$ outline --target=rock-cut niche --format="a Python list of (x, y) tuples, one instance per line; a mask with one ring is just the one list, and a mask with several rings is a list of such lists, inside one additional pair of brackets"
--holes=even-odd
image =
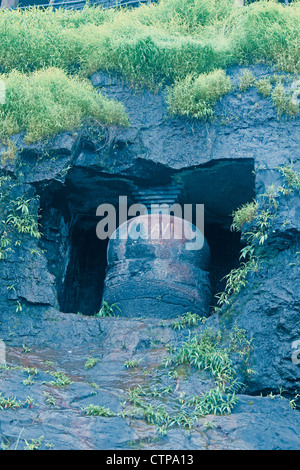
[[(155, 194), (156, 186), (141, 180), (108, 176), (95, 171), (73, 168), (69, 173), (64, 185), (54, 181), (43, 185), (39, 185), (37, 189), (40, 196), (41, 248), (45, 250), (49, 271), (55, 276), (58, 302), (61, 312), (95, 315), (101, 307), (103, 300), (110, 302), (122, 301), (124, 306), (124, 316), (143, 315), (143, 304), (146, 315), (165, 317), (175, 316), (184, 310), (193, 308), (193, 304), (181, 304), (176, 296), (176, 278), (187, 279), (186, 285), (179, 283), (177, 287), (187, 292), (186, 297), (193, 297), (193, 292), (198, 289), (205, 298), (205, 311), (199, 313), (208, 315), (211, 306), (215, 305), (215, 295), (224, 288), (224, 276), (233, 268), (238, 266), (241, 246), (240, 235), (230, 230), (232, 212), (245, 203), (252, 200), (255, 194), (254, 184), (253, 159), (233, 160), (224, 159), (201, 167), (174, 173), (166, 178), (166, 187), (178, 188), (177, 202), (183, 207), (184, 204), (204, 204), (204, 236), (210, 253), (209, 266), (205, 260), (199, 272), (199, 253), (189, 254), (187, 259), (183, 251), (179, 252), (174, 244), (171, 248), (166, 245), (159, 251), (151, 250), (151, 245), (143, 246), (144, 254), (140, 258), (134, 254), (135, 262), (130, 257), (130, 246), (121, 247), (111, 242), (108, 255), (108, 240), (100, 240), (96, 234), (96, 228), (100, 218), (95, 215), (99, 204), (110, 203), (115, 207), (118, 221), (118, 210), (119, 196), (128, 196), (128, 206), (137, 202), (136, 193)], [(176, 269), (163, 276), (161, 280), (168, 279), (175, 289), (159, 285), (159, 273), (176, 265)], [(163, 298), (166, 287), (169, 293), (167, 305), (155, 303)], [(188, 274), (184, 275), (189, 263), (194, 266), (189, 274), (194, 278), (188, 284)], [(149, 298), (149, 304), (146, 309), (141, 292), (146, 285), (145, 298)], [(209, 281), (209, 293), (206, 287), (207, 279), (203, 274), (203, 269), (207, 272)], [(107, 265), (107, 259), (115, 263), (112, 276), (112, 267)], [(193, 309), (198, 309), (200, 304), (196, 302)], [(159, 258), (165, 259), (163, 263), (159, 264)], [(164, 187), (164, 183), (160, 183), (159, 190)], [(159, 203), (164, 196), (163, 190)], [(122, 253), (121, 259), (115, 259)]]

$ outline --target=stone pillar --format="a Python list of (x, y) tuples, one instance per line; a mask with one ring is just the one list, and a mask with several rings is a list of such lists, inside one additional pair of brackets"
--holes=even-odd
[[(208, 316), (211, 297), (209, 273), (210, 251), (207, 243), (203, 235), (195, 226), (183, 219), (166, 214), (148, 214), (136, 217), (124, 223), (118, 228), (109, 241), (107, 257), (108, 264), (104, 286), (103, 299), (110, 305), (117, 303), (121, 311), (116, 312), (121, 316), (132, 317), (144, 316), (158, 318), (174, 318), (186, 312), (197, 313), (201, 316)], [(192, 238), (196, 233), (199, 244), (198, 249), (194, 249)]]

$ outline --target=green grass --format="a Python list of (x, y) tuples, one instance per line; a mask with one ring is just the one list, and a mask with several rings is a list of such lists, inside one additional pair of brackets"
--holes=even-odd
[(288, 166), (281, 166), (277, 168), (276, 169), (284, 176), (285, 180), (286, 183), (290, 191), (295, 191), (300, 192), (300, 172), (296, 172), (293, 168), (293, 164), (292, 164)]
[[(144, 5), (137, 9), (103, 10), (99, 7), (86, 7), (81, 11), (41, 9), (33, 8), (26, 10), (0, 10), (0, 72), (7, 86), (7, 98), (5, 106), (0, 105), (0, 122), (2, 138), (24, 130), (28, 142), (48, 137), (58, 132), (77, 128), (85, 118), (91, 117), (104, 124), (126, 125), (128, 121), (121, 105), (107, 99), (94, 91), (84, 79), (99, 70), (120, 74), (127, 81), (137, 86), (147, 86), (154, 90), (166, 85), (169, 89), (168, 101), (171, 112), (205, 119), (211, 115), (215, 102), (231, 89), (223, 70), (231, 66), (261, 63), (272, 64), (280, 70), (296, 73), (300, 73), (300, 2), (294, 2), (288, 7), (273, 0), (256, 2), (243, 8), (236, 8), (234, 0), (161, 0), (158, 4)], [(295, 107), (290, 99), (286, 104), (278, 88), (271, 97), (278, 110), (295, 116)], [(5, 158), (13, 158), (14, 150), (10, 145)], [(265, 93), (271, 93), (270, 87), (266, 88), (264, 82), (260, 88)]]
[(45, 401), (47, 405), (55, 406), (57, 402), (56, 398), (48, 392), (44, 391), (43, 393), (45, 398)]
[(44, 436), (41, 436), (37, 439), (31, 439), (29, 443), (25, 438), (25, 441), (26, 445), (24, 448), (24, 450), (38, 450), (42, 444), (43, 439), (44, 441)]
[(279, 116), (285, 114), (292, 117), (296, 116), (299, 112), (299, 104), (293, 100), (293, 94), (287, 94), (284, 87), (283, 83), (278, 83), (274, 90), (271, 94), (271, 98), (273, 102)]
[(244, 71), (240, 77), (239, 82), (239, 87), (240, 91), (245, 91), (249, 88), (255, 85), (256, 79), (255, 81), (255, 77), (252, 72), (246, 71)]
[(271, 96), (272, 90), (272, 85), (271, 81), (269, 77), (268, 77), (266, 78), (265, 78), (258, 80), (257, 85), (257, 91), (265, 98)]
[(287, 7), (274, 1), (261, 1), (241, 9), (234, 6), (234, 0), (161, 0), (157, 5), (143, 6), (135, 10), (104, 11), (99, 8), (85, 7), (83, 11), (54, 10), (0, 11), (0, 64), (4, 72), (12, 70), (30, 71), (47, 67), (59, 67), (68, 70), (78, 70), (85, 75), (102, 68), (117, 70), (130, 78), (155, 85), (152, 80), (173, 80), (182, 78), (188, 73), (203, 73), (228, 65), (266, 61), (276, 62), (287, 70), (299, 70), (299, 29), (300, 7), (299, 2)]
[(206, 74), (202, 74), (197, 77), (190, 75), (188, 75), (185, 79), (177, 81), (173, 87), (169, 89), (167, 101), (171, 113), (187, 116), (191, 116), (200, 119), (206, 119), (213, 115), (213, 108), (217, 101), (231, 90), (231, 82), (223, 70), (217, 70)]
[(38, 70), (30, 74), (14, 71), (0, 77), (6, 83), (6, 103), (0, 107), (0, 130), (2, 137), (9, 136), (26, 130), (26, 142), (32, 142), (60, 132), (79, 128), (84, 119), (88, 117), (109, 125), (115, 124), (126, 125), (127, 120), (123, 106), (97, 93), (89, 82), (80, 80), (75, 77), (68, 77), (64, 71), (54, 68)]
[(189, 364), (200, 370), (207, 370), (220, 386), (227, 384), (233, 381), (235, 376), (235, 372), (230, 358), (228, 352), (220, 347), (218, 343), (220, 340), (214, 331), (213, 331), (208, 328), (199, 336), (195, 336), (187, 340), (176, 353), (173, 360), (177, 365), (184, 364)]

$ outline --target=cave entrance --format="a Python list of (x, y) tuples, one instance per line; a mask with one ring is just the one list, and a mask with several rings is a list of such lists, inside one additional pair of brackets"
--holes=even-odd
[(217, 299), (215, 295), (225, 290), (226, 281), (224, 278), (231, 270), (238, 267), (240, 263), (239, 261), (240, 251), (243, 246), (240, 239), (240, 234), (236, 232), (232, 232), (229, 228), (225, 228), (216, 223), (209, 223), (205, 225), (205, 236), (210, 248), (211, 256), (210, 275), (212, 295), (211, 306), (217, 306)]
[[(64, 279), (58, 291), (58, 299), (61, 311), (66, 313), (70, 312), (88, 315), (94, 315), (100, 310), (107, 264), (107, 252), (108, 240), (99, 240), (96, 234), (96, 227), (98, 220), (91, 218), (79, 218), (74, 225), (69, 240), (69, 258)], [(217, 302), (215, 295), (224, 290), (226, 282), (223, 278), (234, 268), (239, 267), (239, 259), (241, 247), (240, 234), (222, 226), (216, 223), (206, 223), (205, 228), (205, 237), (210, 248), (211, 258), (210, 271), (211, 289), (212, 293), (211, 306), (215, 306)]]
[[(61, 311), (67, 313), (81, 313), (85, 315), (95, 315), (101, 308), (107, 264), (107, 250), (108, 240), (100, 240), (95, 231), (100, 218), (96, 216), (97, 207), (106, 202), (116, 207), (118, 220), (119, 195), (128, 195), (128, 207), (136, 202), (133, 189), (139, 187), (143, 192), (147, 186), (144, 181), (111, 177), (95, 171), (74, 168), (70, 171), (64, 184), (56, 182), (44, 182), (38, 188), (41, 205), (41, 226), (42, 238), (40, 242), (48, 261), (48, 268), (55, 278), (58, 304)], [(253, 159), (231, 161), (222, 160), (191, 170), (178, 172), (171, 177), (167, 175), (181, 191), (177, 201), (180, 205), (189, 204), (204, 204), (204, 234), (211, 251), (211, 263), (210, 272), (212, 293), (211, 306), (216, 305), (215, 294), (224, 290), (226, 280), (221, 279), (234, 268), (238, 267), (241, 247), (240, 234), (229, 230), (232, 220), (231, 213), (243, 204), (252, 200), (255, 193), (254, 188)]]
[(74, 225), (70, 239), (70, 250), (69, 259), (63, 284), (58, 294), (58, 299), (61, 311), (79, 313), (87, 315), (94, 315), (99, 311), (101, 304), (102, 294), (106, 265), (107, 240), (101, 240), (96, 237), (96, 219), (90, 218), (80, 218)]

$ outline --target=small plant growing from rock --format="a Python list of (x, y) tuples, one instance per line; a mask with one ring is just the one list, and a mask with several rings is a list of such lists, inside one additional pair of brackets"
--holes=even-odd
[(234, 231), (240, 231), (242, 230), (245, 223), (250, 223), (255, 219), (258, 209), (258, 202), (256, 201), (252, 201), (254, 202), (247, 203), (238, 209), (237, 211), (233, 212), (232, 217), (233, 215), (233, 221), (231, 226), (231, 230)]
[(31, 348), (30, 348), (23, 344), (23, 353), (25, 353), (26, 354), (31, 352)]
[(91, 387), (92, 387), (96, 389), (100, 388), (99, 387), (99, 386), (96, 382), (92, 382), (90, 383)]
[(171, 324), (171, 327), (175, 330), (180, 330), (184, 328), (196, 326), (200, 325), (198, 324), (200, 323), (204, 323), (206, 319), (201, 317), (198, 315), (194, 313), (194, 314), (190, 312), (185, 312), (180, 318), (179, 316), (179, 321), (176, 321)]
[(282, 173), (286, 180), (286, 182), (291, 191), (296, 191), (300, 192), (300, 174), (294, 171), (293, 169), (293, 165), (291, 164), (292, 165), (279, 167), (275, 168)]
[(44, 436), (41, 436), (37, 439), (31, 439), (31, 440), (29, 443), (25, 438), (26, 447), (25, 445), (24, 450), (37, 450), (39, 449), (41, 445), (43, 440), (44, 440)]
[(56, 404), (56, 398), (48, 392), (44, 392), (45, 400), (46, 404), (48, 405), (55, 406)]
[(32, 397), (28, 396), (27, 397), (24, 403), (24, 405), (25, 405), (29, 406), (27, 407), (31, 409), (33, 405), (34, 406), (35, 404), (34, 399)]
[(109, 409), (104, 406), (102, 406), (91, 404), (82, 409), (84, 412), (86, 416), (93, 416), (112, 417), (116, 415)]
[(84, 369), (90, 369), (92, 368), (98, 363), (99, 359), (91, 357), (89, 358), (88, 358), (86, 362), (84, 367), (86, 368)]
[(15, 398), (7, 398), (3, 397), (0, 393), (0, 410), (7, 409), (17, 409), (23, 406), (23, 402), (20, 401)]
[(216, 428), (218, 426), (211, 420), (207, 421), (206, 421), (202, 424), (203, 428), (207, 431), (207, 430)]
[(121, 310), (118, 305), (117, 303), (110, 305), (105, 301), (103, 301), (103, 304), (100, 310), (95, 316), (98, 317), (115, 317), (115, 309), (119, 310), (121, 313)]
[(269, 77), (267, 78), (265, 78), (258, 80), (257, 85), (257, 91), (265, 98), (270, 97), (273, 89), (271, 81)]
[(284, 87), (283, 83), (278, 83), (271, 95), (271, 97), (277, 111), (278, 116), (285, 114), (291, 117), (295, 117), (299, 112), (299, 105), (293, 99), (292, 94), (287, 94)]
[(240, 77), (239, 82), (239, 87), (240, 91), (245, 91), (256, 84), (256, 80), (254, 75), (252, 72), (248, 71), (244, 71)]
[(24, 380), (23, 379), (23, 383), (25, 386), (32, 385), (35, 383), (33, 376), (28, 376), (28, 378)]
[(298, 395), (297, 393), (293, 399), (292, 397), (289, 401), (290, 408), (294, 410), (298, 408), (297, 403), (297, 399), (299, 399), (300, 397), (299, 393)]
[(135, 359), (127, 361), (123, 365), (127, 368), (134, 368), (139, 366), (141, 361), (142, 361), (142, 359), (136, 360), (138, 359)]
[(47, 385), (50, 385), (60, 387), (69, 385), (73, 383), (69, 377), (67, 375), (60, 371), (56, 371), (54, 372), (50, 372), (50, 375), (56, 378), (56, 381), (44, 382), (43, 383)]
[(283, 175), (285, 180), (282, 186), (276, 187), (273, 185), (268, 186), (266, 192), (260, 195), (260, 202), (256, 201), (246, 204), (233, 213), (233, 222), (231, 228), (233, 230), (241, 231), (245, 222), (253, 222), (253, 228), (245, 233), (247, 240), (247, 244), (241, 252), (240, 258), (248, 259), (237, 268), (232, 269), (230, 273), (223, 278), (226, 279), (226, 286), (224, 291), (216, 295), (218, 306), (214, 309), (217, 311), (224, 305), (230, 303), (230, 297), (235, 294), (238, 294), (243, 287), (247, 284), (247, 275), (251, 272), (257, 272), (260, 267), (261, 253), (261, 248), (269, 237), (269, 233), (277, 214), (280, 196), (286, 196), (300, 191), (300, 178), (299, 173), (293, 170), (293, 165), (283, 166), (273, 168)]
[(168, 427), (170, 424), (170, 416), (166, 410), (163, 405), (158, 405), (146, 404), (148, 405), (144, 406), (143, 412), (143, 416), (146, 421), (152, 424), (155, 424), (159, 426), (159, 427), (163, 426)]

